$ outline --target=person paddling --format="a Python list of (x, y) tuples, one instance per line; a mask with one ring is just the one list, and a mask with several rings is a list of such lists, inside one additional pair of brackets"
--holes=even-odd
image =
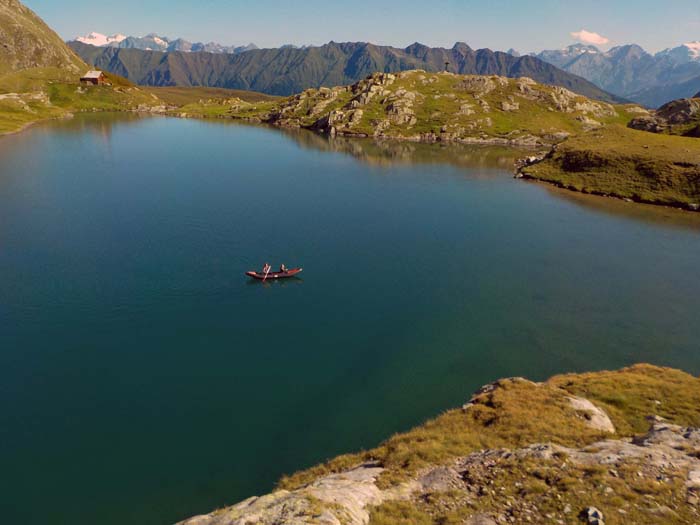
[(266, 279), (271, 270), (271, 266), (269, 263), (265, 263), (265, 264), (263, 267), (264, 280)]

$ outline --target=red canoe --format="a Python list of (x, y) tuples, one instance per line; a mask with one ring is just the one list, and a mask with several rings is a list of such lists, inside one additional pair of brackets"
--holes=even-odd
[(302, 271), (302, 268), (293, 268), (283, 272), (270, 272), (266, 274), (264, 272), (254, 271), (247, 271), (246, 275), (255, 279), (264, 280), (272, 280), (292, 277), (298, 274)]

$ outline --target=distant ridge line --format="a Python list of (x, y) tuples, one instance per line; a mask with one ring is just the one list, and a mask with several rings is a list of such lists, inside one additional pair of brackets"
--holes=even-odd
[(134, 49), (102, 48), (71, 41), (70, 46), (88, 63), (127, 78), (140, 85), (159, 86), (199, 86), (249, 90), (275, 95), (287, 96), (307, 89), (351, 84), (375, 72), (396, 72), (413, 69), (423, 69), (430, 72), (443, 71), (447, 62), (451, 72), (463, 74), (498, 75), (512, 78), (525, 76), (541, 83), (563, 87), (590, 98), (608, 102), (623, 102), (624, 100), (601, 89), (584, 79), (531, 56), (516, 57), (508, 54), (487, 49), (474, 50), (465, 43), (458, 42), (450, 49), (429, 47), (417, 42), (403, 49), (362, 42), (327, 43), (321, 46), (300, 48), (288, 47), (251, 50), (236, 55), (199, 52), (193, 53), (145, 51)]

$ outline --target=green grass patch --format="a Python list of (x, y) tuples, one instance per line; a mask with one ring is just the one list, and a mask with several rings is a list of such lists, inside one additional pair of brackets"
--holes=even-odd
[(391, 501), (383, 504), (372, 509), (370, 517), (370, 525), (434, 525), (435, 523), (430, 513), (420, 509), (417, 505), (410, 501)]
[(207, 101), (223, 100), (237, 98), (245, 102), (253, 103), (274, 101), (279, 99), (279, 97), (251, 91), (236, 90), (220, 88), (204, 87), (143, 87), (142, 89), (155, 95), (167, 104), (177, 106), (184, 106), (190, 104), (196, 104)]
[(604, 194), (648, 203), (687, 206), (700, 203), (700, 146), (697, 139), (657, 134), (634, 130), (618, 125), (611, 125), (601, 130), (587, 133), (574, 137), (561, 144), (551, 158), (544, 162), (526, 169), (525, 174), (533, 178), (554, 183), (563, 187), (589, 193)]
[(137, 87), (124, 78), (111, 74), (105, 74), (110, 85), (92, 86), (79, 85), (77, 76), (56, 68), (32, 68), (0, 77), (0, 134), (14, 132), (31, 123), (42, 120), (66, 117), (73, 113), (92, 111), (126, 111), (136, 109), (139, 105), (154, 106), (162, 103), (156, 96)]

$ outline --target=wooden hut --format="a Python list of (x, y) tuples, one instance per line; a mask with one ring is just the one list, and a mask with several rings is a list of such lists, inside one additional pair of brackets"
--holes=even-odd
[(102, 71), (92, 70), (87, 72), (87, 73), (79, 79), (81, 84), (97, 85), (101, 85), (105, 84), (106, 80), (104, 73)]

